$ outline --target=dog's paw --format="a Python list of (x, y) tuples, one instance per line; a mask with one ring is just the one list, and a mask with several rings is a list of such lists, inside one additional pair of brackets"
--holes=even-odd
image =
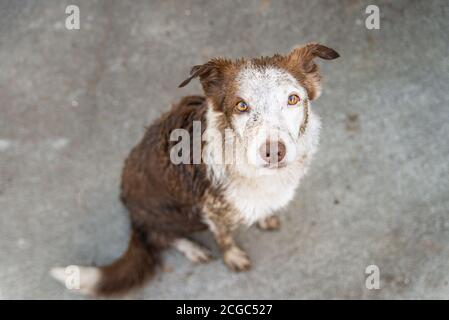
[(195, 263), (204, 263), (208, 262), (212, 260), (212, 256), (207, 248), (192, 241), (187, 239), (178, 239), (174, 244), (175, 248), (181, 252), (191, 261)]
[(281, 225), (279, 217), (275, 216), (271, 216), (264, 219), (259, 220), (257, 224), (258, 227), (263, 230), (270, 231), (279, 230)]
[(193, 247), (187, 254), (186, 252), (186, 257), (191, 261), (195, 263), (207, 263), (211, 261), (213, 259), (211, 254), (209, 250), (207, 248), (199, 246)]
[(233, 271), (237, 272), (249, 270), (251, 266), (251, 264), (250, 260), (248, 256), (243, 250), (236, 246), (234, 246), (229, 249), (225, 251), (223, 257), (224, 257), (224, 261), (228, 268)]

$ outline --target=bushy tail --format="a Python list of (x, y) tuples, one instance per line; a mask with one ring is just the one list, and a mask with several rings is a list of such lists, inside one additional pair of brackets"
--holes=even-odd
[[(117, 296), (122, 295), (133, 289), (139, 288), (154, 275), (156, 267), (159, 265), (160, 249), (158, 246), (146, 242), (146, 239), (142, 239), (137, 233), (133, 231), (127, 250), (122, 256), (110, 265), (98, 268), (92, 267), (81, 267), (73, 266), (66, 268), (55, 268), (50, 271), (51, 275), (58, 280), (66, 284), (67, 287), (73, 291), (96, 296)], [(79, 275), (79, 279), (75, 278)]]

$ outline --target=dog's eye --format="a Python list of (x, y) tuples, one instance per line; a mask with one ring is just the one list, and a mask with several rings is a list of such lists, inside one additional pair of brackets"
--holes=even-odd
[(249, 108), (248, 104), (244, 101), (239, 101), (235, 106), (236, 110), (240, 112), (244, 112), (248, 110)]
[(299, 96), (295, 94), (291, 94), (290, 96), (289, 94), (288, 101), (288, 105), (296, 105), (300, 100)]

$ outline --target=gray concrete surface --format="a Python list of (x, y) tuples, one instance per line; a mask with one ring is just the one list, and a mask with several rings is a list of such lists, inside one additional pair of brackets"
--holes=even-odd
[[(119, 256), (126, 246), (128, 231), (127, 215), (118, 199), (120, 169), (125, 156), (142, 135), (146, 126), (181, 95), (200, 92), (198, 83), (180, 90), (176, 88), (192, 66), (217, 55), (235, 57), (287, 52), (292, 46), (309, 41), (318, 41), (339, 50), (342, 59), (321, 64), (325, 79), (323, 95), (313, 106), (323, 119), (322, 143), (312, 168), (291, 205), (282, 215), (283, 227), (280, 232), (265, 234), (256, 229), (241, 230), (237, 239), (252, 257), (254, 266), (249, 273), (231, 275), (219, 259), (207, 265), (195, 266), (176, 252), (166, 252), (164, 270), (136, 298), (154, 299), (181, 298), (293, 298), (370, 299), (449, 298), (449, 1), (374, 1), (381, 9), (381, 30), (368, 30), (364, 27), (365, 7), (373, 1), (149, 1), (32, 1), (0, 0), (0, 299), (79, 299), (50, 278), (47, 273), (51, 266), (74, 264), (105, 264)], [(65, 6), (76, 3), (81, 9), (81, 31), (65, 30)], [(380, 267), (381, 290), (365, 289), (365, 267), (374, 263)], [(211, 237), (201, 233), (200, 238), (217, 253)]]

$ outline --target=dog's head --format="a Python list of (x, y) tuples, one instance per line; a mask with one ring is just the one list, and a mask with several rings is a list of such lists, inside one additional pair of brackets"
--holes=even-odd
[(338, 58), (339, 54), (332, 49), (318, 44), (309, 44), (296, 48), (287, 56), (277, 55), (252, 59), (242, 59), (234, 61), (221, 58), (213, 59), (202, 65), (194, 66), (191, 71), (190, 77), (180, 84), (180, 88), (186, 85), (194, 78), (199, 77), (201, 83), (211, 108), (209, 112), (213, 114), (216, 128), (222, 132), (229, 128), (235, 138), (235, 152), (240, 159), (246, 159), (240, 167), (239, 171), (246, 172), (250, 169), (266, 173), (275, 168), (285, 167), (298, 158), (298, 143), (301, 138), (302, 131), (306, 129), (309, 112), (309, 101), (316, 99), (321, 93), (320, 73), (314, 59), (318, 57), (323, 59), (330, 60)]

